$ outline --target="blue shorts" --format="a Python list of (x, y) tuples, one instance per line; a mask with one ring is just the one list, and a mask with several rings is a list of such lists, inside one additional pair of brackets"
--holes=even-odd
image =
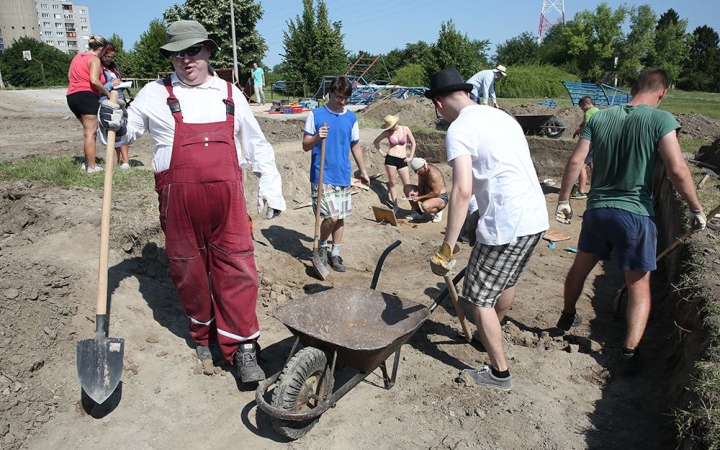
[(639, 215), (615, 208), (596, 208), (585, 211), (577, 248), (583, 252), (595, 254), (601, 260), (610, 260), (610, 254), (614, 250), (617, 256), (618, 269), (623, 270), (652, 271), (656, 269), (657, 228), (652, 217)]

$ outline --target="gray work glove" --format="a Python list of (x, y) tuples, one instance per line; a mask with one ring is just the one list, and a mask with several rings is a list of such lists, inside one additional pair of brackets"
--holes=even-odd
[(690, 216), (689, 220), (691, 228), (696, 231), (705, 230), (707, 223), (707, 219), (702, 209), (698, 210), (690, 211)]
[(127, 114), (125, 101), (119, 99), (117, 104), (107, 99), (101, 102), (98, 114), (99, 121), (102, 127), (108, 130), (112, 130), (116, 132), (116, 136), (123, 136), (126, 132)]
[(569, 201), (559, 201), (556, 208), (556, 212), (555, 219), (559, 222), (565, 224), (570, 224), (573, 214)]

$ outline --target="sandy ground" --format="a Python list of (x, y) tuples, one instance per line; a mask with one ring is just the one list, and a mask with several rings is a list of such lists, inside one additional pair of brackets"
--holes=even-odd
[[(623, 282), (611, 266), (594, 269), (578, 306), (586, 322), (564, 338), (552, 332), (561, 308), (562, 283), (574, 255), (564, 248), (576, 245), (580, 220), (564, 228), (551, 219), (551, 228), (569, 232), (572, 238), (551, 249), (543, 240), (518, 288), (516, 301), (504, 326), (504, 343), (515, 385), (509, 393), (480, 388), (457, 376), (460, 370), (489, 362), (480, 345), (466, 343), (450, 300), (446, 299), (402, 349), (396, 386), (386, 391), (377, 369), (324, 414), (306, 436), (293, 442), (277, 434), (255, 402), (255, 390), (236, 381), (233, 369), (219, 362), (215, 368), (198, 365), (171, 281), (157, 217), (155, 192), (138, 192), (113, 198), (109, 278), (112, 303), (110, 335), (125, 339), (124, 371), (120, 389), (104, 406), (83, 399), (75, 365), (77, 341), (93, 337), (102, 194), (77, 188), (64, 190), (32, 182), (0, 183), (2, 230), (0, 253), (0, 449), (175, 449), (179, 448), (332, 449), (366, 448), (387, 449), (633, 449), (675, 447), (671, 413), (665, 402), (667, 362), (659, 354), (672, 320), (653, 315), (646, 336), (647, 367), (639, 379), (620, 375), (618, 351), (624, 332), (624, 320), (612, 316), (612, 297)], [(271, 221), (254, 212), (256, 255), (261, 288), (258, 306), (265, 373), (281, 371), (293, 343), (290, 331), (272, 315), (275, 306), (332, 287), (336, 302), (345, 302), (344, 288), (369, 287), (377, 259), (385, 248), (398, 239), (403, 243), (387, 257), (377, 289), (429, 306), (443, 287), (442, 279), (430, 273), (428, 261), (443, 238), (445, 222), (379, 226), (373, 219), (371, 208), (387, 199), (383, 177), (353, 197), (357, 211), (348, 224), (342, 251), (348, 271), (320, 282), (313, 274), (311, 259), (315, 219), (310, 208), (291, 209), (309, 199), (308, 156), (300, 148), (300, 121), (281, 123), (255, 107), (263, 129), (273, 143), (289, 209)], [(4, 161), (34, 154), (76, 156), (81, 154), (81, 126), (66, 108), (63, 90), (47, 91), (0, 91), (0, 155)], [(530, 141), (540, 180), (559, 176), (573, 142), (547, 139)], [(383, 173), (382, 158), (370, 148), (380, 129), (361, 130), (369, 173)], [(144, 137), (129, 152), (137, 170), (148, 170), (151, 154), (150, 140)], [(558, 185), (545, 187), (549, 216), (554, 211)], [(246, 172), (248, 204), (254, 204), (257, 180)], [(336, 388), (354, 372), (347, 367), (340, 372)], [(464, 245), (458, 266), (462, 268), (471, 251)], [(583, 213), (584, 201), (572, 201), (578, 217)], [(449, 167), (439, 165), (449, 181)], [(555, 161), (542, 163), (549, 153)]]

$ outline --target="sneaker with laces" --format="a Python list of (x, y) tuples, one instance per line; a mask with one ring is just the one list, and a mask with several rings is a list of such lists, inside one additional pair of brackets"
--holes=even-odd
[(438, 212), (432, 215), (432, 222), (434, 223), (438, 223), (442, 221), (443, 211), (438, 211)]
[(498, 378), (493, 375), (490, 366), (485, 366), (479, 369), (465, 369), (461, 372), (471, 377), (475, 382), (477, 384), (481, 386), (508, 391), (512, 390), (512, 375), (505, 378)]
[(234, 360), (237, 372), (242, 382), (245, 383), (259, 382), (265, 379), (265, 373), (259, 366), (257, 362), (257, 344), (254, 342), (246, 342), (241, 344), (234, 356)]
[(340, 272), (345, 272), (346, 270), (345, 266), (343, 265), (343, 261), (341, 256), (339, 255), (331, 255), (330, 258), (330, 267), (334, 269), (335, 271)]
[(580, 325), (583, 319), (581, 315), (577, 312), (573, 315), (568, 315), (561, 312), (561, 315), (556, 325), (557, 328), (566, 332), (570, 330), (571, 327), (576, 327)]
[(266, 215), (266, 219), (272, 219), (279, 216), (280, 215), (282, 211), (273, 208), (269, 206), (267, 208)]
[(424, 214), (420, 212), (413, 210), (410, 214), (406, 216), (406, 219), (409, 220), (413, 221), (414, 220), (421, 220), (424, 216)]
[(81, 165), (81, 171), (86, 171), (87, 168), (85, 163), (83, 162)]
[(124, 163), (120, 165), (120, 168), (124, 170), (130, 169), (131, 167), (129, 163)]
[(86, 171), (86, 173), (95, 173), (102, 172), (103, 170), (103, 168), (101, 166), (97, 165), (94, 167), (88, 167)]
[(584, 193), (580, 191), (576, 191), (578, 192), (575, 192), (570, 195), (570, 199), (587, 199), (587, 193)]

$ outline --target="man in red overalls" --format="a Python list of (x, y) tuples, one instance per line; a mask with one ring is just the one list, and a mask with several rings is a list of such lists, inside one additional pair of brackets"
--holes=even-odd
[(171, 275), (184, 311), (190, 320), (190, 334), (196, 345), (199, 360), (212, 360), (209, 345), (216, 340), (225, 359), (235, 364), (242, 382), (258, 382), (266, 377), (257, 362), (259, 328), (256, 310), (258, 286), (253, 245), (244, 196), (240, 158), (246, 159), (260, 169), (261, 181), (269, 179), (277, 185), (265, 192), (280, 192), (279, 197), (270, 195), (262, 199), (275, 209), (285, 209), (272, 148), (263, 135), (241, 91), (234, 86), (213, 75), (208, 63), (211, 53), (217, 46), (199, 22), (180, 20), (167, 28), (168, 43), (161, 48), (161, 53), (172, 60), (175, 71), (169, 78), (146, 85), (139, 93), (126, 113), (121, 106), (108, 101), (100, 105), (100, 121), (104, 127), (117, 130), (122, 142), (130, 143), (148, 130), (154, 141), (153, 166), (159, 200), (161, 225), (166, 237), (166, 250), (170, 263)]

